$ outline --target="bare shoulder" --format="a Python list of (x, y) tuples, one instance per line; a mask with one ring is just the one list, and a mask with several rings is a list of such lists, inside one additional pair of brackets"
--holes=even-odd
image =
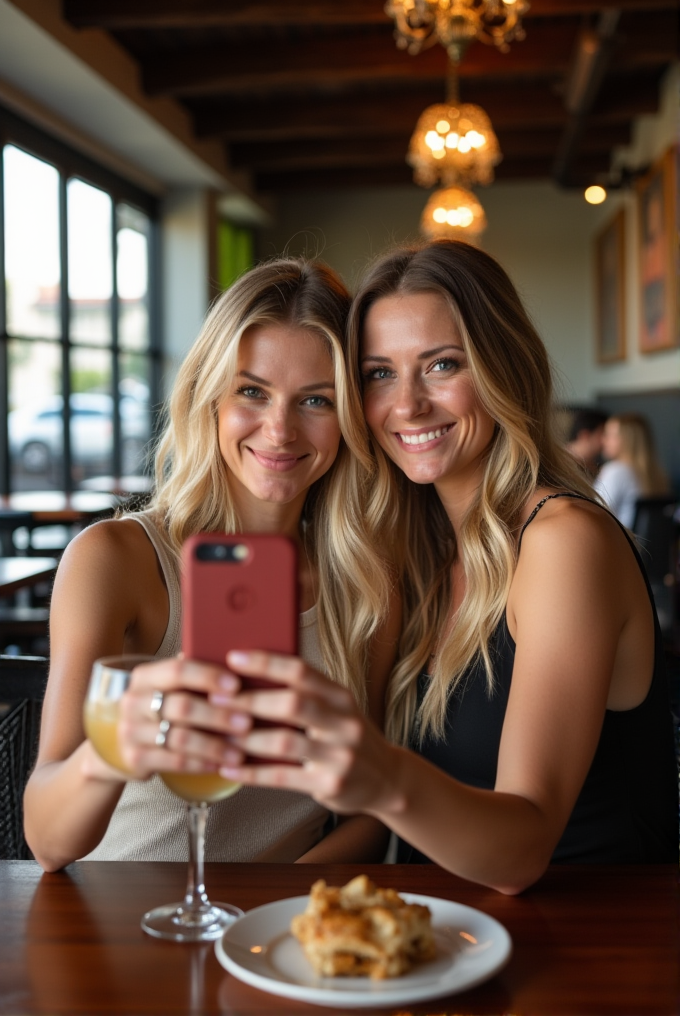
[(614, 518), (600, 506), (584, 499), (571, 497), (560, 497), (546, 502), (523, 532), (518, 568), (525, 562), (535, 565), (547, 555), (548, 562), (554, 557), (561, 558), (576, 554), (576, 558), (611, 557), (618, 559), (631, 560), (632, 554), (627, 538)]
[(70, 542), (63, 555), (57, 573), (52, 601), (53, 622), (62, 616), (64, 606), (68, 612), (73, 602), (78, 602), (82, 609), (93, 609), (97, 603), (116, 613), (127, 605), (126, 614), (134, 612), (144, 599), (160, 596), (159, 582), (162, 587), (157, 556), (142, 526), (130, 519), (114, 519), (93, 524), (81, 532)]
[(515, 574), (511, 587), (508, 605), (512, 612), (526, 593), (532, 597), (539, 589), (545, 595), (559, 587), (566, 595), (570, 589), (586, 598), (618, 606), (624, 612), (634, 590), (636, 599), (641, 592), (643, 581), (628, 539), (616, 521), (606, 510), (594, 503), (580, 499), (566, 497), (552, 499), (543, 506), (524, 531)]
[(70, 542), (63, 555), (59, 570), (84, 567), (100, 567), (107, 564), (116, 569), (124, 569), (133, 564), (136, 570), (146, 564), (153, 565), (155, 558), (155, 552), (143, 528), (131, 518), (106, 520), (93, 524), (82, 531)]

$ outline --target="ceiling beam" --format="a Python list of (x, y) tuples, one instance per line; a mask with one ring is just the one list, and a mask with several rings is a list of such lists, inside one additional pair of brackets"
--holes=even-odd
[[(365, 167), (301, 170), (281, 172), (266, 172), (254, 174), (254, 182), (260, 192), (275, 192), (334, 188), (339, 189), (362, 187), (405, 186), (415, 186), (412, 181), (412, 170), (404, 162), (404, 166)], [(540, 159), (526, 159), (506, 160), (496, 167), (496, 177), (497, 181), (523, 179), (547, 179), (551, 178), (552, 158), (547, 157)], [(591, 180), (609, 170), (609, 161), (605, 154), (599, 154), (580, 161), (579, 172), (584, 180)], [(480, 188), (478, 195), (483, 204), (485, 192)], [(422, 189), (424, 206), (429, 191)]]
[[(230, 142), (295, 141), (354, 137), (387, 137), (411, 133), (420, 114), (427, 105), (443, 100), (442, 87), (404, 95), (357, 98), (339, 97), (281, 102), (249, 99), (193, 106), (193, 114), (197, 137), (220, 137)], [(535, 130), (550, 127), (561, 129), (566, 125), (569, 116), (561, 97), (546, 86), (538, 88), (527, 82), (507, 82), (502, 89), (467, 82), (462, 99), (481, 105), (489, 115), (496, 131), (507, 129)], [(626, 121), (635, 116), (656, 112), (658, 105), (658, 76), (617, 76), (604, 88), (591, 113), (592, 121), (600, 124)]]
[[(414, 57), (396, 47), (388, 26), (384, 32), (375, 32), (253, 45), (224, 44), (190, 50), (184, 49), (170, 57), (165, 54), (142, 60), (143, 86), (149, 95), (172, 94), (185, 95), (217, 91), (236, 94), (251, 88), (269, 89), (355, 85), (366, 81), (444, 79), (447, 72), (447, 55), (442, 47), (436, 46)], [(552, 24), (536, 27), (524, 41), (507, 54), (481, 44), (470, 46), (458, 74), (463, 79), (485, 76), (501, 78), (514, 75), (555, 75), (566, 72), (576, 43), (579, 24), (575, 23), (566, 27)]]
[[(414, 57), (396, 48), (390, 32), (385, 31), (259, 44), (248, 46), (224, 43), (206, 48), (184, 48), (171, 56), (163, 54), (142, 60), (143, 85), (149, 95), (180, 94), (185, 95), (215, 92), (237, 94), (249, 89), (336, 88), (370, 82), (395, 80), (410, 81), (443, 80), (447, 72), (447, 56), (442, 46), (436, 46)], [(567, 74), (578, 39), (579, 22), (553, 23), (534, 26), (524, 41), (505, 54), (494, 48), (477, 43), (471, 46), (459, 68), (461, 80), (484, 76), (499, 79), (517, 75), (534, 76), (558, 76)], [(676, 19), (673, 12), (662, 12), (656, 16), (636, 17), (626, 23), (623, 33), (616, 38), (612, 55), (619, 69), (668, 63), (676, 58)]]
[[(269, 172), (310, 168), (402, 164), (405, 160), (411, 132), (405, 132), (400, 136), (379, 139), (371, 138), (347, 138), (340, 140), (304, 140), (280, 142), (262, 142), (231, 145), (229, 151), (229, 160), (232, 167), (247, 169), (252, 172)], [(554, 155), (561, 133), (559, 129), (539, 131), (535, 130), (498, 132), (499, 142), (504, 159), (546, 159)], [(591, 153), (608, 153), (613, 146), (629, 144), (630, 140), (630, 128), (625, 124), (606, 125), (591, 132), (583, 139), (582, 150)]]
[[(76, 28), (96, 27), (108, 30), (205, 27), (284, 26), (324, 25), (332, 26), (382, 24), (388, 20), (384, 10), (384, 0), (281, 0), (242, 0), (235, 2), (220, 0), (157, 0), (154, 4), (131, 0), (63, 0), (64, 17)], [(598, 13), (603, 9), (602, 0), (532, 0), (530, 10), (524, 21), (529, 24), (542, 17), (571, 16)], [(676, 0), (617, 0), (617, 7), (622, 10), (672, 10), (676, 8)]]

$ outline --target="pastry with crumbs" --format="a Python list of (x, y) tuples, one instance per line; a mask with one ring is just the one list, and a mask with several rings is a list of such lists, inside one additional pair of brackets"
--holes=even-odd
[(291, 931), (301, 944), (308, 959), (320, 976), (369, 976), (376, 979), (398, 976), (407, 972), (414, 963), (432, 959), (436, 951), (432, 932), (430, 911), (426, 906), (406, 903), (395, 890), (378, 888), (366, 875), (359, 875), (342, 887), (327, 886), (324, 880), (317, 881), (312, 887), (306, 911), (292, 918)]

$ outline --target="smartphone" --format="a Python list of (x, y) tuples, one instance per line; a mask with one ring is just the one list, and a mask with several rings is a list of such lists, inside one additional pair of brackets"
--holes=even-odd
[[(298, 649), (299, 612), (296, 545), (287, 537), (267, 534), (241, 534), (199, 533), (187, 539), (182, 552), (182, 649), (187, 658), (223, 665), (227, 651), (259, 649), (296, 656)], [(271, 682), (251, 678), (244, 681), (244, 687), (270, 686)]]

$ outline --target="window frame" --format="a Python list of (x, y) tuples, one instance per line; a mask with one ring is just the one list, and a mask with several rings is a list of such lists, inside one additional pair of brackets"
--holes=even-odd
[(9, 342), (15, 339), (31, 340), (30, 336), (9, 336), (7, 329), (6, 302), (4, 195), (4, 170), (2, 154), (6, 145), (12, 145), (55, 167), (59, 173), (60, 256), (61, 274), (60, 299), (61, 337), (52, 341), (60, 346), (62, 363), (63, 431), (62, 489), (68, 494), (74, 490), (72, 470), (70, 430), (71, 350), (83, 344), (71, 342), (68, 282), (68, 258), (66, 220), (68, 180), (79, 179), (106, 192), (113, 202), (113, 227), (111, 231), (113, 278), (113, 290), (111, 304), (111, 343), (103, 346), (112, 356), (111, 394), (113, 401), (113, 475), (121, 474), (121, 430), (119, 382), (119, 359), (129, 349), (120, 346), (118, 331), (119, 318), (117, 272), (117, 207), (123, 202), (143, 212), (149, 220), (148, 255), (149, 348), (144, 352), (149, 364), (149, 402), (152, 438), (157, 430), (163, 357), (160, 316), (160, 200), (42, 129), (35, 126), (0, 105), (0, 495), (11, 493), (11, 464), (8, 428), (9, 396)]

